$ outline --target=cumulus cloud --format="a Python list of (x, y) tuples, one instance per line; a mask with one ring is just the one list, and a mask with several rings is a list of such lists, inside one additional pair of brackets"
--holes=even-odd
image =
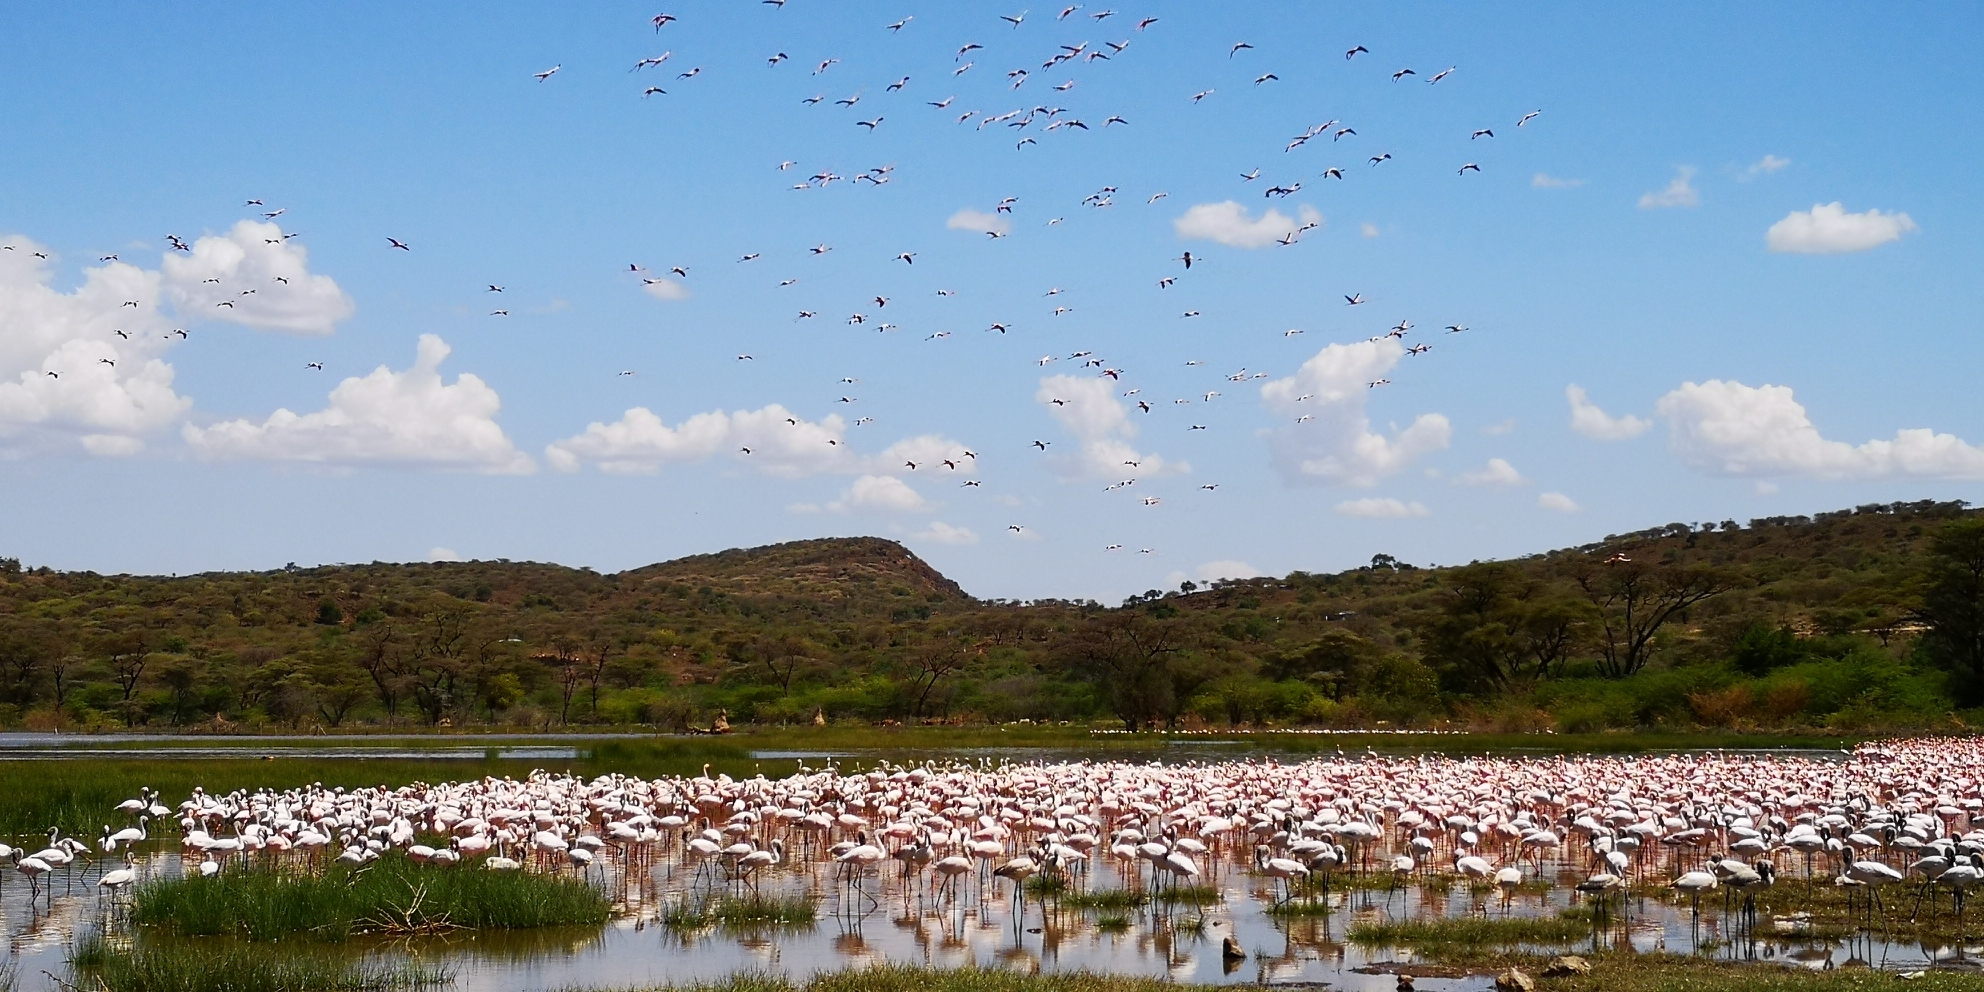
[(958, 211), (950, 216), (945, 224), (948, 229), (988, 233), (1008, 234), (1011, 228), (1009, 216), (995, 212), (987, 212), (966, 208)]
[(1404, 502), (1390, 497), (1370, 497), (1339, 502), (1335, 508), (1336, 512), (1348, 516), (1366, 518), (1391, 519), (1429, 516), (1429, 512), (1423, 504), (1416, 502)]
[(1586, 437), (1598, 440), (1624, 440), (1636, 437), (1652, 426), (1652, 421), (1629, 415), (1613, 417), (1587, 399), (1586, 391), (1581, 387), (1569, 384), (1565, 389), (1572, 411), (1571, 426), (1574, 431)]
[(1491, 458), (1481, 469), (1464, 473), (1457, 478), (1456, 482), (1463, 485), (1497, 488), (1504, 488), (1524, 485), (1528, 482), (1507, 460), (1500, 458)]
[(1233, 560), (1217, 560), (1200, 565), (1196, 570), (1196, 576), (1199, 581), (1208, 583), (1226, 579), (1238, 579), (1258, 577), (1267, 574), (1261, 570), (1243, 561)]
[(138, 436), (170, 426), (190, 407), (192, 400), (174, 392), (174, 369), (161, 357), (182, 339), (169, 333), (174, 325), (159, 312), (160, 274), (120, 261), (85, 270), (83, 284), (67, 294), (52, 288), (45, 247), (21, 236), (0, 236), (0, 282), (0, 443), (17, 452), (77, 444), (93, 454), (120, 455), (135, 452)]
[(460, 554), (449, 548), (438, 546), (430, 549), (427, 555), (427, 560), (431, 562), (459, 562), (463, 560)]
[(930, 509), (930, 504), (910, 486), (898, 477), (885, 475), (865, 475), (856, 479), (838, 500), (828, 504), (827, 509), (834, 512), (881, 512), (885, 513), (920, 512)]
[(1655, 410), (1669, 422), (1671, 449), (1688, 465), (1703, 472), (1729, 476), (1804, 476), (1833, 479), (1865, 479), (1891, 477), (1984, 478), (1984, 451), (1950, 434), (1939, 434), (1927, 429), (1903, 429), (1891, 440), (1873, 440), (1856, 446), (1823, 438), (1789, 387), (1769, 385), (1753, 387), (1734, 381), (1711, 380), (1703, 383), (1686, 383), (1660, 399)]
[(1360, 232), (1363, 237), (1368, 238), (1376, 238), (1380, 236), (1380, 230), (1377, 225), (1367, 222), (1360, 224)]
[(535, 470), (533, 460), (515, 448), (494, 419), (501, 405), (496, 391), (475, 375), (462, 373), (453, 384), (446, 383), (437, 368), (452, 350), (440, 337), (429, 334), (420, 336), (413, 366), (399, 373), (383, 365), (365, 377), (348, 377), (331, 391), (326, 409), (302, 415), (280, 408), (259, 424), (245, 419), (220, 422), (204, 428), (187, 424), (181, 434), (199, 457), (212, 460), (247, 459), (302, 462), (341, 466), (392, 464), (452, 468), (499, 474), (524, 474)]
[(679, 280), (666, 277), (658, 278), (643, 278), (643, 291), (655, 299), (666, 301), (686, 300), (690, 295), (686, 286)]
[(667, 465), (695, 463), (726, 454), (742, 464), (771, 475), (794, 478), (818, 474), (893, 475), (914, 471), (967, 475), (976, 473), (975, 459), (965, 455), (965, 446), (936, 434), (904, 438), (875, 455), (858, 455), (845, 438), (847, 423), (837, 415), (810, 422), (777, 403), (756, 410), (714, 411), (696, 414), (672, 427), (645, 406), (628, 409), (615, 423), (592, 422), (583, 433), (551, 443), (546, 449), (546, 462), (559, 471), (576, 471), (588, 463), (604, 472), (620, 474), (654, 474)]
[(1304, 225), (1322, 223), (1322, 215), (1311, 206), (1303, 205), (1297, 211), (1298, 219), (1292, 220), (1271, 207), (1258, 218), (1249, 218), (1247, 209), (1236, 201), (1229, 201), (1195, 205), (1173, 221), (1177, 236), (1188, 239), (1211, 240), (1230, 247), (1253, 249), (1266, 247), (1294, 234)]
[(1409, 466), (1417, 457), (1448, 446), (1452, 429), (1446, 417), (1435, 413), (1421, 414), (1407, 427), (1388, 436), (1371, 431), (1366, 407), (1371, 391), (1367, 384), (1383, 377), (1405, 354), (1404, 346), (1394, 337), (1379, 340), (1326, 346), (1290, 377), (1268, 381), (1262, 387), (1263, 402), (1270, 410), (1292, 421), (1311, 418), (1276, 430), (1270, 442), (1276, 465), (1289, 480), (1366, 487)]
[(1766, 154), (1763, 158), (1752, 164), (1742, 173), (1741, 178), (1747, 180), (1774, 173), (1791, 164), (1789, 159), (1776, 156), (1772, 154)]
[(1129, 441), (1139, 433), (1127, 407), (1115, 397), (1111, 379), (1059, 375), (1042, 378), (1035, 399), (1047, 406), (1057, 421), (1081, 445), (1078, 453), (1067, 455), (1050, 452), (1050, 464), (1064, 475), (1116, 479), (1189, 471), (1189, 464), (1169, 461), (1160, 455), (1140, 453)]
[(1898, 212), (1884, 214), (1876, 208), (1862, 213), (1848, 213), (1839, 200), (1829, 204), (1816, 204), (1808, 212), (1793, 211), (1769, 228), (1766, 235), (1768, 250), (1778, 253), (1820, 254), (1859, 252), (1898, 240), (1906, 233), (1917, 231), (1917, 226), (1907, 214)]
[(1562, 513), (1576, 513), (1580, 508), (1572, 499), (1562, 493), (1554, 492), (1545, 492), (1538, 495), (1537, 504), (1541, 509)]
[(189, 253), (168, 253), (162, 264), (162, 289), (183, 317), (222, 320), (260, 329), (312, 335), (331, 334), (337, 322), (352, 315), (354, 303), (330, 276), (309, 274), (306, 249), (285, 237), (277, 224), (243, 219), (224, 235), (198, 237)]
[(1699, 206), (1699, 191), (1691, 185), (1691, 180), (1696, 171), (1692, 166), (1680, 166), (1676, 175), (1664, 189), (1643, 194), (1638, 201), (1638, 206), (1643, 209)]
[(968, 527), (951, 525), (940, 521), (932, 521), (926, 529), (910, 534), (912, 540), (931, 542), (950, 545), (966, 545), (978, 543), (979, 536)]
[(1538, 172), (1533, 175), (1531, 183), (1533, 188), (1551, 189), (1560, 188), (1574, 188), (1584, 185), (1585, 180), (1554, 177), (1542, 172)]

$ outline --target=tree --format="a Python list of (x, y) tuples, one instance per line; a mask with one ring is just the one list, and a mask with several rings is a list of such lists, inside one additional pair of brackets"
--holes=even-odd
[(1584, 560), (1571, 569), (1571, 578), (1595, 611), (1601, 632), (1599, 667), (1604, 676), (1622, 678), (1638, 673), (1651, 658), (1656, 633), (1690, 608), (1731, 588), (1730, 579), (1719, 571), (1705, 566), (1636, 562), (1621, 555), (1599, 562)]
[(1190, 628), (1177, 619), (1155, 617), (1139, 610), (1126, 609), (1088, 619), (1070, 638), (1066, 648), (1075, 667), (1086, 672), (1094, 679), (1127, 731), (1156, 725), (1160, 719), (1175, 712), (1171, 666), (1175, 658), (1188, 646)]
[(1960, 702), (1968, 706), (1984, 701), (1984, 519), (1966, 519), (1945, 524), (1932, 543), (1926, 590), (1914, 615), (1929, 628), (1921, 645), (1929, 657), (1956, 675), (1956, 691)]
[(959, 636), (950, 636), (918, 644), (909, 654), (909, 661), (917, 670), (911, 682), (911, 715), (917, 717), (926, 715), (930, 698), (939, 682), (961, 670), (972, 656), (983, 654), (983, 648), (974, 646), (969, 639)]
[(1499, 563), (1483, 563), (1456, 568), (1439, 597), (1439, 608), (1418, 623), (1426, 643), (1425, 660), (1442, 673), (1442, 681), (1450, 689), (1467, 692), (1499, 690), (1525, 658), (1524, 645), (1511, 628), (1514, 614), (1511, 591), (1515, 579), (1509, 566)]
[(360, 627), (363, 651), (358, 664), (371, 680), (382, 706), (386, 709), (389, 723), (396, 719), (398, 707), (407, 688), (407, 680), (400, 663), (401, 647), (397, 629), (391, 621), (379, 620)]

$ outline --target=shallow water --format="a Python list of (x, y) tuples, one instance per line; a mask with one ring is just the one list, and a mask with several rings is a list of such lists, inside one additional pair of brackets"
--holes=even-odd
[[(1267, 913), (1277, 892), (1263, 880), (1229, 872), (1212, 881), (1225, 898), (1204, 908), (1159, 906), (1127, 911), (1127, 928), (1112, 933), (1097, 926), (1097, 911), (1047, 910), (1031, 897), (1016, 920), (1010, 883), (964, 875), (954, 899), (901, 881), (893, 865), (865, 877), (859, 892), (843, 892), (830, 868), (791, 868), (763, 879), (764, 894), (803, 894), (815, 900), (821, 917), (810, 927), (737, 932), (720, 928), (680, 933), (661, 923), (665, 911), (682, 900), (732, 892), (729, 884), (668, 857), (628, 879), (617, 869), (595, 868), (590, 876), (622, 902), (611, 922), (598, 929), (472, 934), (382, 944), (350, 943), (353, 954), (412, 957), (449, 968), (462, 992), (654, 986), (751, 970), (804, 974), (883, 962), (1056, 971), (1085, 969), (1207, 983), (1329, 983), (1333, 988), (1390, 992), (1396, 968), (1416, 962), (1411, 948), (1366, 948), (1344, 942), (1346, 928), (1359, 921), (1475, 915), (1553, 916), (1576, 897), (1568, 888), (1518, 893), (1505, 902), (1499, 892), (1418, 887), (1332, 892), (1329, 915), (1280, 920)], [(1984, 947), (1928, 947), (1865, 936), (1843, 942), (1732, 933), (1719, 898), (1706, 902), (1698, 925), (1687, 907), (1637, 898), (1569, 950), (1609, 947), (1687, 953), (1811, 968), (1869, 966), (1894, 969), (1970, 965)], [(8, 871), (0, 886), (0, 923), (24, 990), (52, 990), (69, 977), (65, 956), (76, 933), (96, 929), (127, 932), (121, 910), (96, 896), (97, 866), (88, 866), (45, 879), (45, 902), (30, 908), (28, 884)], [(1477, 992), (1492, 985), (1490, 976), (1419, 977), (1420, 989)], [(176, 875), (186, 864), (175, 851), (154, 851), (137, 862), (144, 874)], [(1137, 887), (1104, 863), (1080, 883), (1093, 890)], [(1239, 962), (1224, 961), (1220, 945), (1232, 933), (1248, 954)]]

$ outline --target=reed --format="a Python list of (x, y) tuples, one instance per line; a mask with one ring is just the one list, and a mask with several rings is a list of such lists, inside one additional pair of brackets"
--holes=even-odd
[(611, 906), (605, 894), (579, 879), (523, 872), (492, 872), (472, 865), (446, 866), (421, 865), (394, 854), (358, 868), (331, 867), (321, 874), (264, 868), (225, 871), (211, 878), (195, 876), (154, 880), (139, 887), (132, 896), (131, 919), (143, 929), (185, 937), (232, 936), (265, 941), (299, 933), (336, 942), (354, 934), (429, 934), (458, 929), (491, 930), (603, 924)]

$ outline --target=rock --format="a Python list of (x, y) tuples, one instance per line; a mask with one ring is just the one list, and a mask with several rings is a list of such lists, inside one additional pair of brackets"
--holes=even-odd
[(1545, 977), (1579, 976), (1589, 974), (1592, 968), (1587, 959), (1574, 955), (1565, 955), (1555, 958), (1540, 974)]
[(1497, 977), (1495, 981), (1495, 989), (1499, 992), (1535, 992), (1536, 986), (1535, 980), (1517, 968), (1513, 967)]
[(1236, 938), (1230, 935), (1222, 941), (1222, 957), (1227, 960), (1243, 960), (1247, 955)]
[(1397, 992), (1414, 992), (1414, 981), (1412, 975), (1402, 973), (1397, 975), (1397, 982), (1396, 986)]

